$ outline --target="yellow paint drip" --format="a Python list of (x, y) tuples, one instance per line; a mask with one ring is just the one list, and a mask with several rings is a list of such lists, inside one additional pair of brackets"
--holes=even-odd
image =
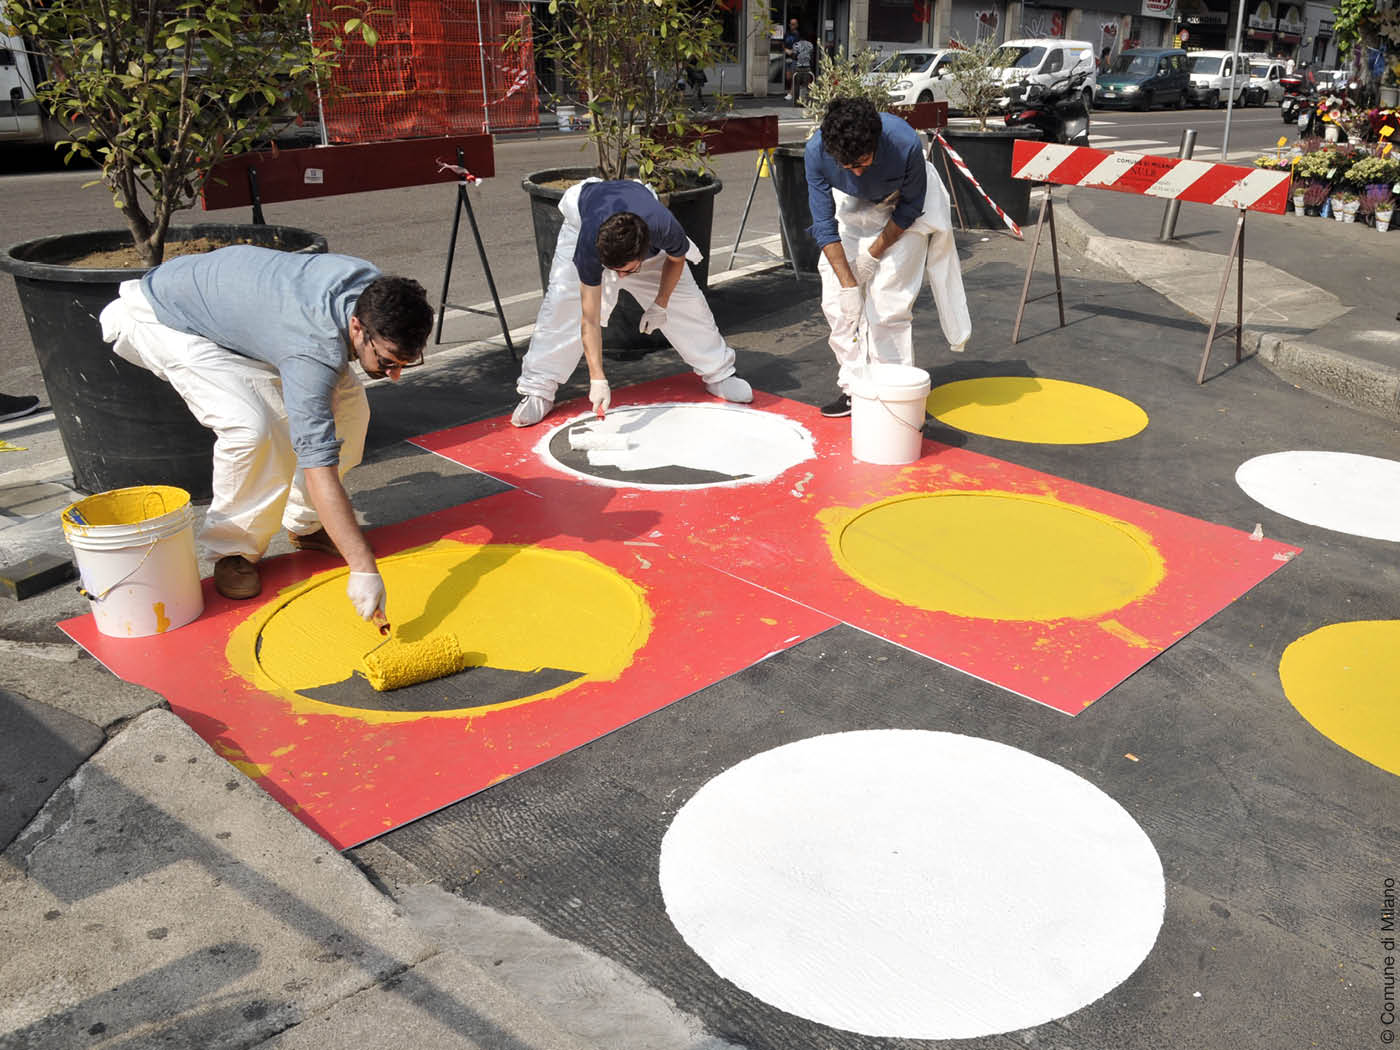
[(1099, 622), (1098, 626), (1112, 636), (1135, 648), (1152, 649), (1158, 648), (1156, 643), (1127, 627), (1115, 619), (1106, 619)]
[(375, 690), (383, 692), (429, 681), (462, 671), (467, 665), (467, 658), (454, 636), (439, 633), (417, 642), (405, 643), (392, 639), (367, 654), (364, 659), (365, 676)]
[(1118, 395), (1094, 387), (1052, 379), (1008, 376), (963, 380), (934, 388), (927, 400), (927, 410), (942, 423), (964, 431), (1013, 441), (1050, 444), (1087, 444), (1121, 440), (1137, 434), (1148, 425), (1148, 416), (1138, 405)]
[(643, 589), (611, 567), (583, 553), (517, 545), (472, 545), (445, 540), (379, 560), (396, 644), (411, 645), (439, 635), (453, 638), (464, 656), (464, 667), (481, 666), (524, 672), (553, 667), (580, 675), (568, 683), (522, 698), (460, 710), (422, 712), (378, 711), (335, 705), (307, 697), (302, 693), (343, 681), (364, 668), (364, 656), (381, 641), (375, 628), (356, 615), (345, 595), (346, 569), (329, 570), (289, 589), (234, 630), (225, 653), (232, 669), (257, 687), (285, 698), (299, 714), (335, 714), (377, 724), (415, 719), (471, 717), (560, 694), (589, 681), (606, 681), (619, 677), (651, 634), (652, 616)]
[(1400, 776), (1400, 663), (1400, 620), (1346, 622), (1323, 627), (1293, 642), (1283, 653), (1279, 667), (1280, 681), (1290, 702), (1312, 726), (1335, 743), (1381, 769)]
[(1118, 609), (1150, 593), (1161, 582), (1166, 568), (1149, 535), (1132, 524), (1045, 496), (991, 491), (948, 491), (908, 494), (859, 508), (823, 514), (829, 545), (841, 569), (877, 593), (918, 608), (974, 618), (1041, 622), (1065, 618), (1092, 619)]
[(164, 602), (155, 602), (152, 607), (156, 620), (156, 633), (161, 634), (169, 630), (171, 622), (166, 614), (166, 607)]

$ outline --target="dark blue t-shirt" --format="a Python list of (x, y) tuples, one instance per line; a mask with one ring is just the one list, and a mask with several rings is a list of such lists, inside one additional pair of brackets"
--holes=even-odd
[(592, 182), (584, 186), (579, 197), (580, 232), (573, 258), (581, 284), (592, 286), (601, 285), (603, 268), (597, 252), (597, 236), (600, 225), (609, 217), (620, 212), (628, 212), (638, 215), (646, 224), (650, 233), (650, 246), (644, 258), (649, 258), (662, 251), (673, 257), (684, 257), (690, 243), (683, 228), (671, 212), (660, 203), (643, 184), (630, 180)]

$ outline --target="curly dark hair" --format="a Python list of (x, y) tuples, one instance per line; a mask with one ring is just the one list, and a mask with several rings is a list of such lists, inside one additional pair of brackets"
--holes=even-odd
[(429, 304), (424, 287), (417, 281), (405, 277), (381, 276), (372, 282), (362, 291), (353, 312), (372, 339), (383, 338), (398, 349), (397, 358), (408, 362), (419, 356), (426, 344), (434, 319), (434, 310)]
[(881, 118), (877, 110), (868, 100), (853, 98), (837, 98), (830, 103), (821, 125), (822, 147), (842, 166), (850, 165), (875, 152), (882, 130)]
[(611, 215), (600, 224), (596, 240), (596, 245), (600, 262), (609, 269), (616, 269), (643, 258), (648, 254), (650, 247), (650, 232), (644, 220), (635, 213), (623, 211)]

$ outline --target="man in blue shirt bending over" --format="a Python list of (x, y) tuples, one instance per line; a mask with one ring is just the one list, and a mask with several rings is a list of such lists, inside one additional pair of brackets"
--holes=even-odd
[(952, 229), (949, 199), (941, 181), (926, 159), (918, 133), (899, 117), (878, 111), (866, 100), (839, 97), (830, 104), (819, 131), (807, 143), (804, 158), (814, 239), (823, 252), (818, 264), (823, 286), (822, 308), (831, 328), (830, 345), (839, 365), (837, 398), (822, 408), (823, 416), (849, 416), (851, 379), (867, 361), (913, 364), (911, 312), (923, 277), (927, 277), (944, 334), (953, 352), (962, 352), (972, 331)]
[(341, 477), (362, 458), (369, 413), (365, 391), (349, 366), (354, 360), (370, 377), (397, 380), (402, 368), (419, 362), (434, 318), (422, 285), (406, 278), (382, 276), (369, 262), (343, 255), (294, 253), (243, 245), (166, 261), (140, 279), (121, 283), (118, 297), (100, 314), (104, 338), (118, 355), (170, 382), (202, 424), (214, 431), (213, 497), (199, 538), (215, 563), (214, 584), (224, 597), (247, 600), (261, 592), (257, 565), (281, 523), (294, 547), (343, 556), (350, 568), (346, 595), (366, 621), (385, 613), (386, 595), (373, 552), (357, 522)]
[(611, 392), (603, 370), (602, 333), (622, 289), (628, 291), (645, 310), (639, 328), (644, 333), (659, 329), (704, 383), (707, 392), (730, 402), (747, 403), (753, 399), (750, 384), (735, 375), (735, 354), (719, 332), (706, 301), (686, 264), (703, 258), (672, 213), (639, 181), (589, 179), (566, 190), (559, 205), (563, 218), (545, 294), (516, 389), (522, 397), (510, 420), (517, 427), (533, 426), (552, 410), (558, 385), (568, 380), (584, 356), (590, 376), (589, 397), (595, 412), (602, 417), (611, 404)]

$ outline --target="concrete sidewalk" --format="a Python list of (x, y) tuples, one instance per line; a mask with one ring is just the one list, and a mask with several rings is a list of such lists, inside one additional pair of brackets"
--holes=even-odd
[[(1400, 228), (1381, 233), (1363, 225), (1289, 214), (1282, 216), (1250, 214), (1245, 225), (1245, 350), (1289, 382), (1354, 408), (1400, 422), (1400, 303)], [(1150, 288), (1208, 325), (1215, 307), (1234, 231), (1234, 215), (1226, 209), (1185, 203), (1181, 208), (1172, 241), (1158, 241), (1165, 202), (1115, 192), (1078, 189), (1065, 194), (1069, 208), (1057, 210), (1068, 246)], [(1233, 269), (1221, 313), (1219, 333), (1232, 332), (1236, 306), (1236, 283)], [(1217, 338), (1208, 377), (1233, 360), (1233, 338)]]
[[(0, 917), (0, 1048), (408, 1046), (521, 1050), (588, 1047), (714, 1050), (726, 1045), (618, 965), (532, 926), (434, 891), (401, 857), (368, 844), (349, 856), (336, 854), (165, 708), (161, 697), (117, 680), (64, 639), (53, 624), (87, 608), (67, 585), (18, 604), (2, 600), (0, 722)], [(1359, 411), (1399, 420), (1400, 356), (1393, 273), (1400, 238), (1314, 219), (1261, 217), (1250, 229), (1249, 344), (1278, 374)], [(448, 350), (398, 386), (375, 384), (369, 455), (349, 479), (357, 508), (372, 527), (498, 492), (500, 484), (404, 445), (403, 437), (509, 411), (515, 367), (493, 344)], [(1149, 317), (1161, 296), (1198, 318), (1213, 307), (1231, 216), (1183, 209), (1179, 245), (1158, 246), (1154, 218), (1140, 199), (1077, 191), (1061, 211), (1063, 267), (1108, 289), (1126, 314)], [(742, 351), (741, 373), (764, 375), (763, 387), (815, 404), (826, 398), (824, 333), (813, 286), (773, 272), (744, 277), (713, 298), (720, 325)], [(75, 497), (50, 418), (0, 425), (0, 438), (35, 448), (34, 464), (0, 473), (0, 542), (7, 551), (63, 551), (55, 512)], [(999, 233), (969, 232), (959, 235), (973, 317), (1004, 313), (1027, 247)], [(1053, 307), (1041, 301), (1028, 316), (1035, 343), (1016, 348), (1049, 359), (1077, 351), (1077, 332), (1047, 324)], [(673, 354), (655, 354), (616, 372), (618, 388), (679, 369)], [(1223, 339), (1212, 354), (1212, 376), (1233, 359)], [(915, 325), (937, 330), (926, 293)], [(1165, 396), (1187, 399), (1194, 391), (1185, 383)], [(1038, 295), (1051, 262), (1042, 251)], [(989, 329), (975, 332), (972, 359)], [(1132, 338), (1153, 338), (1150, 324)]]

